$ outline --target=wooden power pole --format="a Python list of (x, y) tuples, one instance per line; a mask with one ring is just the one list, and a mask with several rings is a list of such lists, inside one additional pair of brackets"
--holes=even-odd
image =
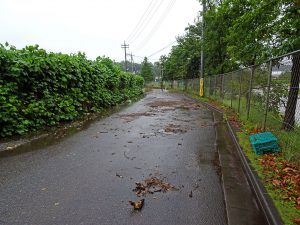
[(133, 61), (133, 57), (132, 53), (130, 54), (131, 58), (131, 71), (133, 74), (134, 70), (133, 67), (134, 69)]
[(127, 51), (126, 51), (128, 47), (129, 49), (129, 45), (127, 44), (126, 44), (125, 40), (123, 45), (121, 45), (121, 48), (123, 48), (125, 52), (125, 70), (127, 73)]

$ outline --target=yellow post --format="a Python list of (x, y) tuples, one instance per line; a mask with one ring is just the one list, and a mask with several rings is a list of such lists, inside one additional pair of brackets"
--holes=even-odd
[(199, 93), (200, 97), (203, 97), (204, 93), (203, 88), (203, 78), (200, 78), (200, 88)]

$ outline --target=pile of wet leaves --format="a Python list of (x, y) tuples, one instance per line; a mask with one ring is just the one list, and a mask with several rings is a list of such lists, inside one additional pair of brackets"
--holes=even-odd
[[(157, 192), (161, 192), (165, 193), (169, 191), (175, 190), (179, 190), (169, 183), (165, 182), (164, 179), (162, 179), (156, 176), (150, 176), (150, 177), (141, 182), (137, 182), (135, 183), (136, 187), (133, 190), (137, 196), (138, 197), (146, 196), (148, 194), (153, 194)], [(135, 210), (140, 210), (143, 208), (145, 199), (139, 199), (141, 200), (133, 201), (129, 201), (129, 203), (133, 208)]]
[(266, 175), (267, 179), (273, 186), (282, 190), (283, 194), (283, 199), (291, 201), (295, 203), (297, 209), (300, 210), (300, 173), (299, 169), (296, 165), (287, 162), (276, 157), (276, 155), (268, 154), (269, 155), (264, 155), (260, 158), (258, 160), (261, 164)]
[(162, 179), (158, 177), (154, 176), (152, 176), (148, 178), (141, 182), (135, 182), (136, 186), (133, 190), (136, 194), (139, 197), (144, 196), (148, 194), (153, 194), (157, 192), (165, 192), (173, 190), (177, 190), (174, 186), (166, 182)]
[[(279, 154), (267, 154), (258, 159), (258, 160), (263, 168), (263, 173), (265, 174), (265, 178), (266, 182), (272, 184), (273, 187), (280, 190), (280, 195), (283, 200), (287, 202), (290, 202), (295, 205), (295, 208), (300, 211), (300, 175), (299, 166), (293, 163), (290, 163), (282, 159)], [(294, 219), (295, 224), (300, 224), (300, 217)]]

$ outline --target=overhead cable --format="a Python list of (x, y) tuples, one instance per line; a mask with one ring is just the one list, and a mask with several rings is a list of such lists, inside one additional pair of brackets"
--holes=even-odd
[[(162, 4), (163, 2), (163, 0), (161, 0), (157, 6), (156, 3), (154, 5), (152, 9), (147, 15), (147, 16), (143, 21), (139, 27), (129, 41), (131, 43), (132, 43), (140, 37), (140, 36), (147, 27), (149, 23), (150, 23), (154, 16), (155, 15)], [(153, 10), (154, 8), (154, 12)]]
[(149, 55), (148, 58), (150, 58), (155, 55), (166, 49), (171, 46), (178, 41), (175, 41), (177, 40), (174, 41), (161, 49)]
[(144, 18), (149, 10), (150, 10), (151, 7), (153, 2), (155, 1), (153, 0), (151, 0), (150, 4), (148, 5), (145, 11), (134, 28), (130, 34), (126, 39), (126, 40), (130, 40), (135, 33), (138, 28), (140, 24), (144, 19)]
[(160, 27), (165, 19), (166, 19), (172, 8), (175, 4), (176, 0), (171, 0), (171, 1), (168, 5), (164, 11), (161, 15), (156, 24), (154, 25), (149, 33), (143, 41), (141, 42), (140, 43), (136, 49), (135, 47), (135, 51), (144, 48), (148, 42), (149, 42), (155, 33)]

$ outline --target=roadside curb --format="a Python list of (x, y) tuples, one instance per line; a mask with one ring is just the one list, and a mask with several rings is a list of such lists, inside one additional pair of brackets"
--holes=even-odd
[[(268, 222), (268, 225), (283, 225), (282, 219), (281, 218), (273, 202), (259, 178), (256, 172), (250, 164), (249, 161), (241, 148), (235, 135), (232, 127), (228, 120), (226, 122), (228, 130), (231, 136), (238, 151), (238, 154), (240, 159), (242, 163), (243, 169), (246, 175), (247, 179), (254, 194), (260, 209), (262, 210), (265, 217)], [(217, 108), (205, 102), (200, 102), (212, 110), (222, 114), (223, 116), (223, 112)]]

